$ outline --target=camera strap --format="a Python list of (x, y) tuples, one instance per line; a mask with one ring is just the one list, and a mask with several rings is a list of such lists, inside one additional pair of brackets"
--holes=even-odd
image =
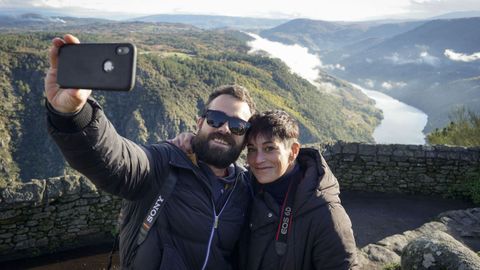
[(147, 213), (143, 223), (137, 236), (137, 246), (140, 246), (146, 238), (150, 230), (154, 224), (158, 217), (166, 202), (166, 201), (171, 194), (175, 186), (177, 181), (177, 177), (176, 173), (171, 173), (172, 169), (171, 167), (163, 185), (160, 190), (159, 194)]
[(288, 235), (290, 231), (293, 220), (293, 210), (295, 194), (299, 183), (301, 179), (294, 177), (289, 185), (285, 198), (283, 202), (280, 214), (279, 222), (277, 231), (275, 239), (275, 250), (278, 255), (282, 256), (286, 253), (287, 249), (287, 243)]

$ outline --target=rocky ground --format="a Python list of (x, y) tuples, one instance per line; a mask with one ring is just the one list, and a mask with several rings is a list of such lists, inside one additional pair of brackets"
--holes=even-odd
[(374, 270), (383, 269), (387, 266), (400, 265), (402, 252), (409, 242), (423, 236), (428, 238), (438, 232), (445, 232), (460, 242), (475, 252), (480, 251), (480, 208), (474, 208), (474, 205), (467, 202), (425, 196), (393, 195), (373, 193), (353, 193), (345, 192), (342, 197), (343, 203), (351, 218), (359, 249), (359, 260), (364, 269)]

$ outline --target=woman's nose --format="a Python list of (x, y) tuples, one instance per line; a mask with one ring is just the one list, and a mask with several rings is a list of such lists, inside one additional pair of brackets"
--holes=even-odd
[(261, 163), (265, 161), (265, 155), (261, 152), (263, 151), (257, 151), (256, 155), (255, 156), (255, 162), (258, 163), (256, 164)]

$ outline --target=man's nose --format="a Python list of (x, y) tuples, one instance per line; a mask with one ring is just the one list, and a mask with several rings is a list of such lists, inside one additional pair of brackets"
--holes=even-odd
[(228, 121), (224, 123), (224, 124), (217, 128), (220, 132), (225, 134), (230, 133), (231, 133), (231, 132), (228, 125)]

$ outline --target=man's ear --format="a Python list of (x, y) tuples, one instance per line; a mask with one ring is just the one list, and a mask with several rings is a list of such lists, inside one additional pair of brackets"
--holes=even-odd
[(294, 161), (297, 157), (299, 153), (299, 151), (301, 147), (300, 143), (296, 142), (293, 142), (291, 146), (291, 150), (290, 157), (289, 156), (290, 161)]
[(203, 117), (197, 116), (197, 120), (196, 122), (197, 128), (196, 133), (198, 134), (202, 126), (204, 121), (203, 122), (204, 118)]

